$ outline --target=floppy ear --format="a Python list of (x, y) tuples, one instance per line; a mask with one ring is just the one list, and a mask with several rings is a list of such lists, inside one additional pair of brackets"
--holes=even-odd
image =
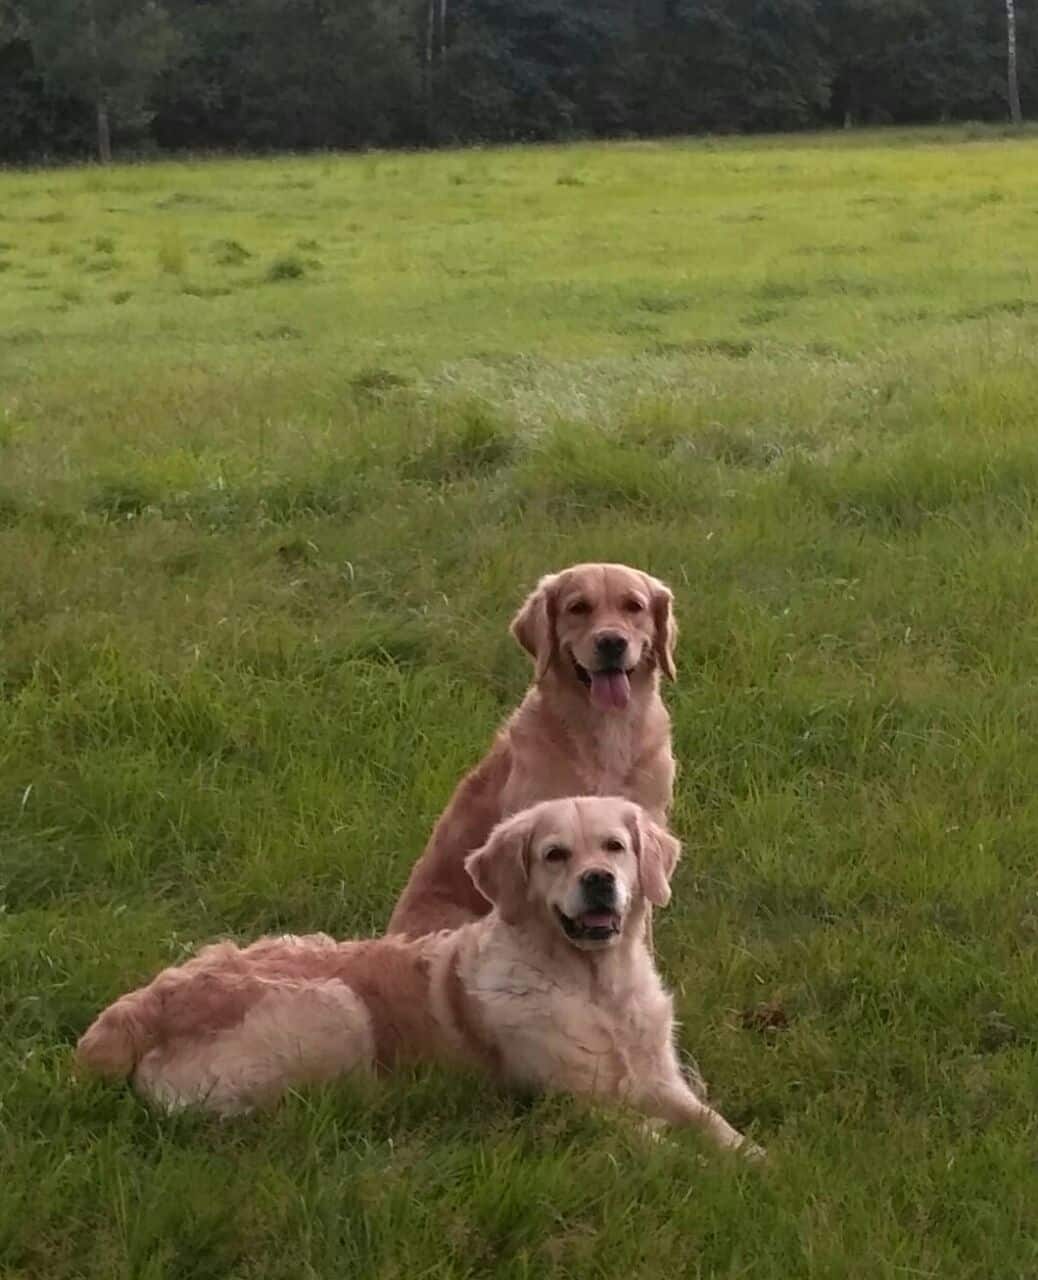
[(509, 924), (517, 924), (527, 900), (530, 824), (525, 814), (519, 814), (497, 825), (484, 845), (466, 858), (465, 867), (479, 892), (496, 907), (502, 919)]
[(511, 632), (516, 640), (535, 660), (535, 680), (540, 681), (546, 673), (555, 656), (557, 644), (556, 623), (556, 597), (557, 575), (548, 575), (542, 578), (536, 588), (528, 597), (512, 621)]
[(651, 819), (641, 808), (633, 806), (628, 823), (630, 828), (638, 861), (639, 881), (644, 898), (654, 906), (664, 907), (671, 901), (670, 881), (681, 853), (681, 844), (671, 833)]
[(659, 667), (667, 678), (672, 681), (676, 679), (676, 669), (674, 655), (677, 636), (677, 625), (673, 616), (673, 593), (662, 581), (645, 574), (651, 596), (655, 635), (653, 647), (655, 657)]

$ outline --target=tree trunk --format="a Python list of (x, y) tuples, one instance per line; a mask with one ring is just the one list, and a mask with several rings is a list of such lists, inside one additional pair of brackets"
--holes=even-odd
[(107, 104), (103, 98), (97, 102), (97, 135), (99, 160), (102, 165), (110, 164), (112, 158), (109, 116)]
[(94, 0), (90, 0), (88, 12), (88, 34), (96, 110), (98, 155), (101, 165), (108, 165), (111, 161), (111, 140), (107, 96), (103, 86), (100, 68), (100, 45), (95, 4)]
[(1006, 0), (1007, 36), (1007, 71), (1010, 115), (1013, 125), (1022, 124), (1022, 116), (1019, 93), (1017, 65), (1016, 22), (1015, 0)]
[(446, 55), (447, 39), (447, 4), (448, 0), (440, 0), (440, 58), (442, 63)]

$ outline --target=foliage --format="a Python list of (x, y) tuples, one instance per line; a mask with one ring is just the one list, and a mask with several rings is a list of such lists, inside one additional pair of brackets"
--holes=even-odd
[(150, 97), (158, 75), (177, 58), (181, 40), (159, 0), (17, 0), (36, 65), (53, 91), (77, 96), (91, 103), (97, 111), (109, 113), (125, 131), (138, 131), (151, 120)]
[[(1006, 22), (1003, 0), (565, 0), (143, 0), (0, 0), (0, 155), (12, 160), (82, 150), (90, 137), (99, 94), (110, 102), (117, 143), (165, 148), (328, 149), (816, 127), (829, 123), (863, 124), (1007, 117)], [(1024, 108), (1034, 102), (1038, 75), (1038, 19), (1026, 1), (1019, 13), (1019, 59)]]

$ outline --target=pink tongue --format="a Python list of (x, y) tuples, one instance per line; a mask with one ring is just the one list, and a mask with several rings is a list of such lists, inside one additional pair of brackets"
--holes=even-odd
[(610, 927), (613, 922), (613, 913), (608, 911), (586, 911), (581, 917), (581, 923), (586, 928)]
[(600, 710), (625, 709), (630, 699), (630, 681), (628, 675), (622, 671), (603, 672), (591, 673), (591, 684), (590, 695), (593, 704)]

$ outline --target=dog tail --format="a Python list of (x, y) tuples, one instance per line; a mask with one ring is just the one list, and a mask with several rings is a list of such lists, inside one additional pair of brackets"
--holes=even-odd
[[(239, 1022), (251, 1004), (264, 994), (265, 983), (251, 975), (243, 954), (231, 941), (211, 944), (184, 965), (167, 968), (148, 985), (123, 996), (102, 1012), (78, 1042), (75, 1057), (78, 1065), (93, 1073), (112, 1079), (129, 1078), (150, 1050), (183, 1039), (196, 1039)], [(260, 952), (266, 944), (260, 943), (251, 950)]]
[(123, 996), (98, 1016), (78, 1042), (75, 1058), (78, 1065), (92, 1073), (111, 1079), (123, 1079), (132, 1075), (139, 1061), (161, 1038), (158, 1010), (154, 994), (148, 988)]

